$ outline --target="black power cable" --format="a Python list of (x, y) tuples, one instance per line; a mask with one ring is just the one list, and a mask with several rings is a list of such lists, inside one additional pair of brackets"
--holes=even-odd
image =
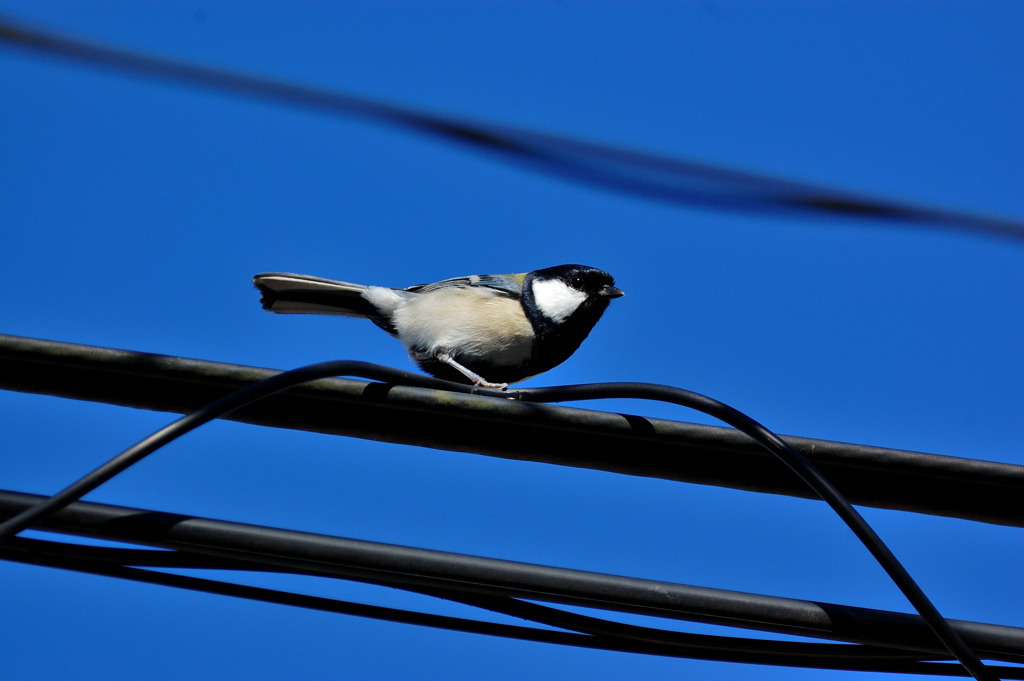
[(8, 45), (145, 76), (355, 117), (432, 136), (443, 141), (465, 145), (550, 174), (641, 197), (686, 205), (764, 214), (797, 213), (876, 219), (906, 224), (921, 224), (1024, 240), (1024, 224), (1015, 221), (870, 198), (783, 179), (557, 136), (508, 126), (489, 125), (341, 93), (148, 55), (31, 28), (0, 19), (0, 40)]
[[(827, 603), (798, 600), (497, 559), (154, 511), (78, 501), (34, 526), (40, 530), (165, 550), (147, 551), (90, 548), (82, 557), (134, 566), (253, 570), (290, 573), (340, 579), (403, 589), (431, 589), (450, 593), (509, 597), (529, 601), (717, 625), (910, 651), (938, 659), (952, 658), (920, 616)], [(985, 659), (1024, 663), (1024, 629), (967, 621), (950, 621), (959, 635)], [(0, 491), (0, 519), (9, 518), (47, 498), (39, 495)], [(61, 546), (61, 555), (79, 556), (85, 549), (78, 545)], [(14, 538), (0, 552), (24, 539)]]
[[(511, 598), (477, 596), (444, 590), (411, 588), (393, 584), (382, 584), (577, 632), (572, 634), (366, 605), (182, 575), (140, 569), (136, 566), (282, 572), (305, 575), (314, 573), (236, 560), (194, 555), (181, 552), (106, 548), (18, 538), (0, 549), (0, 559), (272, 603), (430, 627), (539, 642), (643, 654), (782, 666), (948, 676), (965, 676), (962, 666), (931, 662), (944, 657), (862, 645), (813, 644), (706, 635), (653, 629), (590, 617)], [(997, 667), (1003, 678), (1024, 678), (1024, 668)]]
[[(945, 660), (950, 656), (905, 649), (863, 645), (814, 644), (731, 637), (709, 636), (641, 627), (582, 615), (525, 601), (520, 598), (474, 594), (443, 588), (418, 587), (377, 579), (364, 582), (425, 595), (581, 633), (671, 647), (689, 655), (714, 652), (748, 658), (748, 662), (788, 665), (810, 662), (827, 666), (842, 662), (864, 663)], [(155, 568), (254, 571), (323, 577), (335, 577), (323, 573), (253, 561), (175, 551), (111, 548), (15, 537), (0, 549), (0, 559), (67, 569), (88, 565), (92, 573), (117, 577), (122, 575), (116, 571), (102, 573), (102, 565), (114, 568)]]
[[(733, 661), (799, 666), (810, 662), (826, 666), (838, 664), (946, 660), (948, 656), (868, 645), (820, 644), (695, 634), (631, 625), (579, 614), (510, 597), (468, 593), (442, 588), (417, 587), (380, 580), (366, 582), (433, 597), (581, 633), (674, 648), (689, 655), (711, 652), (734, 656)], [(175, 551), (111, 548), (15, 537), (0, 549), (0, 558), (55, 567), (90, 565), (95, 573), (101, 565), (138, 568), (203, 569), (270, 572), (323, 577), (322, 573), (255, 562)]]
[[(682, 482), (817, 499), (813, 491), (763, 447), (735, 428), (504, 400), (400, 386), (382, 392), (380, 384), (342, 378), (318, 382), (316, 386), (289, 390), (223, 417), (238, 422), (381, 441)], [(0, 334), (0, 387), (5, 389), (185, 415), (233, 391), (279, 372), (271, 369), (5, 335)], [(855, 506), (910, 511), (1024, 528), (1024, 466), (785, 435), (784, 439), (811, 461)]]
[(534, 402), (557, 402), (620, 398), (659, 401), (685, 406), (717, 418), (750, 436), (789, 466), (840, 516), (886, 571), (944, 645), (977, 681), (998, 681), (946, 621), (887, 546), (839, 491), (806, 459), (764, 426), (729, 406), (700, 394), (668, 386), (639, 383), (608, 383), (516, 390), (507, 392), (488, 390), (428, 377), (370, 363), (351, 360), (338, 360), (315, 364), (281, 373), (238, 390), (160, 429), (56, 494), (0, 524), (0, 544), (41, 519), (63, 508), (154, 451), (205, 423), (287, 388), (321, 378), (345, 375), (373, 379), (394, 385), (401, 384)]

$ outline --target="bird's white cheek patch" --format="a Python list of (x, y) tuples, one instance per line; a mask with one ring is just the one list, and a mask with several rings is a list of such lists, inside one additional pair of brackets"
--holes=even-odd
[(538, 308), (544, 316), (556, 323), (561, 323), (575, 312), (586, 299), (586, 294), (570, 287), (560, 280), (553, 279), (551, 280), (533, 280), (532, 285), (534, 298)]

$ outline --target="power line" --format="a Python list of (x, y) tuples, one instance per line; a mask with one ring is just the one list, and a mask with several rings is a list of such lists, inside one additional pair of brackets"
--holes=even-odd
[(768, 176), (513, 127), (480, 123), (361, 97), (248, 74), (183, 62), (65, 36), (0, 19), (0, 41), (10, 46), (139, 75), (361, 119), (422, 134), (483, 152), (545, 173), (635, 196), (678, 204), (759, 214), (796, 214), (873, 219), (902, 224), (957, 230), (1024, 241), (1024, 224), (1018, 221), (966, 213), (891, 200), (882, 200)]
[[(799, 497), (814, 497), (802, 482), (761, 447), (734, 429), (572, 408), (518, 402), (398, 386), (388, 388), (366, 381), (330, 379), (286, 391), (224, 417), (246, 423), (355, 437), (545, 463)], [(5, 335), (0, 335), (0, 388), (187, 414), (237, 389), (275, 374), (275, 370)], [(1024, 466), (790, 436), (783, 438), (824, 473), (854, 504), (1024, 527)]]

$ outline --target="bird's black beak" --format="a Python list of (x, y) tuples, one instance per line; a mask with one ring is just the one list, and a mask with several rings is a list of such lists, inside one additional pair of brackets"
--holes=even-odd
[(611, 299), (621, 297), (624, 295), (624, 292), (620, 289), (616, 287), (608, 285), (606, 285), (597, 293), (602, 297)]

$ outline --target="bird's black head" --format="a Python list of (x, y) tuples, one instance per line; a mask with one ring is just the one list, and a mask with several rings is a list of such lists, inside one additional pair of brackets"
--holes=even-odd
[(536, 373), (550, 369), (568, 358), (580, 345), (603, 314), (611, 299), (622, 296), (623, 292), (614, 286), (614, 278), (603, 270), (581, 265), (562, 265), (530, 272), (524, 280), (522, 303), (524, 310), (534, 329), (536, 336), (532, 369), (539, 369)]
[(536, 271), (532, 273), (534, 280), (549, 281), (560, 281), (571, 289), (585, 294), (589, 297), (608, 300), (622, 296), (623, 292), (614, 286), (614, 279), (609, 273), (596, 268), (580, 265), (561, 265)]

